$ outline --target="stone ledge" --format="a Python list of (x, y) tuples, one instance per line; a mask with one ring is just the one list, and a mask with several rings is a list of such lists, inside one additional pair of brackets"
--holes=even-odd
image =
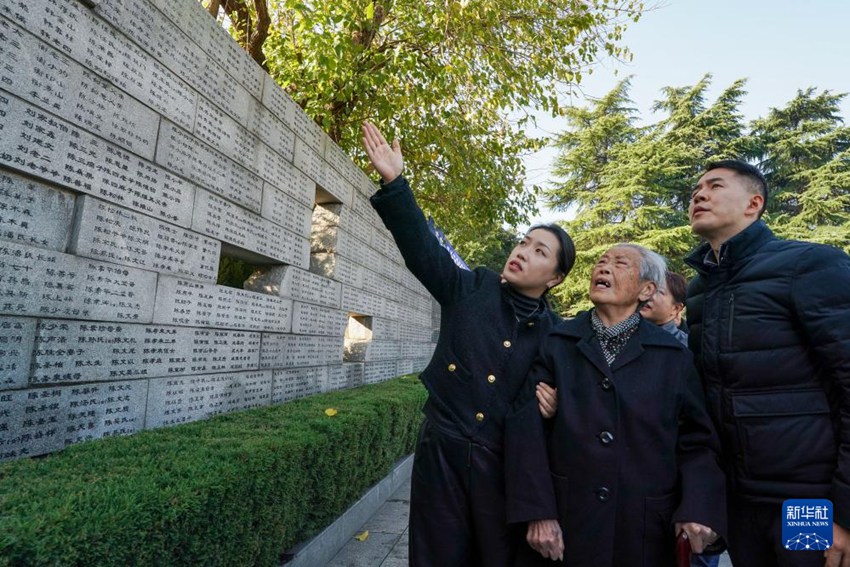
[(413, 462), (413, 455), (409, 455), (400, 461), (388, 475), (371, 488), (354, 504), (333, 523), (311, 540), (294, 548), (294, 557), (282, 564), (288, 567), (313, 567), (326, 565), (339, 551), (378, 510), (393, 493), (410, 478)]

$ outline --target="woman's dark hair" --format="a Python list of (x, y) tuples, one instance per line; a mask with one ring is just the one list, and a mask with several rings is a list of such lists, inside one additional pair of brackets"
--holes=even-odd
[(684, 305), (686, 300), (687, 284), (687, 280), (681, 275), (674, 272), (668, 271), (666, 275), (667, 291), (674, 301), (676, 303)]
[(560, 226), (553, 223), (547, 224), (540, 224), (532, 226), (526, 231), (526, 235), (535, 230), (546, 230), (555, 236), (559, 242), (559, 250), (557, 255), (558, 265), (558, 271), (566, 277), (571, 270), (575, 262), (576, 254), (574, 243), (565, 230)]

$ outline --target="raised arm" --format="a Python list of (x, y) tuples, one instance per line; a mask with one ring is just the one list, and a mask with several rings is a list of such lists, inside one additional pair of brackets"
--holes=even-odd
[(391, 232), (408, 269), (426, 288), (439, 303), (444, 304), (462, 296), (474, 288), (477, 277), (475, 273), (457, 266), (446, 249), (442, 247), (428, 226), (423, 213), (417, 204), (406, 180), (401, 174), (403, 167), (403, 159), (399, 143), (395, 141), (390, 145), (375, 126), (367, 122), (363, 124), (363, 145), (372, 163), (383, 179), (382, 187), (371, 197), (372, 205), (378, 213), (387, 229)]

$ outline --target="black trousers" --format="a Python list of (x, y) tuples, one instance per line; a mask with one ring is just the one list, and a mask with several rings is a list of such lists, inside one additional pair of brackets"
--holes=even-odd
[(524, 538), (524, 526), (508, 526), (506, 522), (504, 478), (502, 455), (466, 439), (438, 430), (426, 419), (421, 428), (414, 459), (411, 487), (409, 541), (409, 565), (417, 567), (497, 567), (511, 565), (518, 545)]
[(824, 551), (799, 551), (785, 550), (782, 538), (782, 504), (759, 504), (730, 499), (728, 508), (729, 554), (734, 567), (823, 567), (825, 563)]

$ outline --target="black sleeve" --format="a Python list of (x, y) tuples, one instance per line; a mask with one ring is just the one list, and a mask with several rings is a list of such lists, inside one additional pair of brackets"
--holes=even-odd
[[(509, 523), (526, 522), (536, 520), (557, 519), (558, 515), (555, 494), (549, 467), (546, 426), (538, 408), (536, 397), (532, 393), (531, 397), (523, 396), (526, 402), (516, 405), (506, 418), (505, 433), (505, 471), (507, 519)], [(540, 352), (528, 373), (527, 384), (535, 385), (542, 380), (550, 382), (552, 374), (543, 351), (546, 338)]]
[(442, 247), (436, 237), (429, 228), (423, 213), (417, 204), (408, 183), (404, 177), (400, 176), (385, 185), (370, 198), (373, 207), (378, 213), (387, 229), (391, 232), (408, 269), (423, 285), (439, 303), (446, 304), (469, 292), (476, 286), (477, 274), (457, 266), (446, 249)]
[(830, 495), (834, 508), (834, 521), (846, 529), (850, 529), (850, 258), (842, 251), (824, 246), (818, 246), (801, 255), (801, 259), (797, 264), (792, 280), (795, 308), (813, 358), (817, 361), (838, 402), (838, 447), (837, 464)]

